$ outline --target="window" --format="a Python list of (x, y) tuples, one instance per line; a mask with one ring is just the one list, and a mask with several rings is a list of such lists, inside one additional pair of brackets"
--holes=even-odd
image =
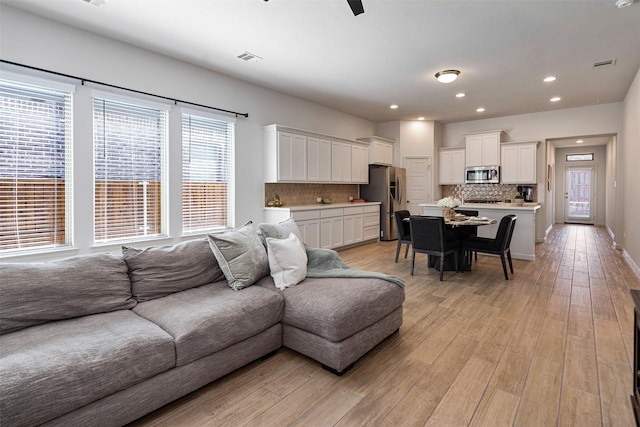
[(594, 153), (584, 153), (582, 154), (567, 154), (566, 156), (566, 160), (567, 162), (580, 161), (593, 161), (594, 159)]
[(15, 79), (0, 79), (0, 254), (23, 250), (35, 250), (62, 247), (71, 245), (70, 229), (67, 225), (70, 209), (70, 193), (72, 106), (72, 86), (32, 79)]
[(163, 202), (166, 198), (165, 169), (168, 107), (120, 100), (109, 96), (95, 96), (93, 100), (94, 142), (94, 237), (95, 243), (105, 243), (116, 240), (158, 236), (165, 234), (165, 227)]
[(234, 123), (228, 120), (205, 116), (201, 113), (182, 113), (182, 199), (183, 233), (196, 233), (230, 226), (230, 202), (232, 190), (232, 158), (234, 138)]

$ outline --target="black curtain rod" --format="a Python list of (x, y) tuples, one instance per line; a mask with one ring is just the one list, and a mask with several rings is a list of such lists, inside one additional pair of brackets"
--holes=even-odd
[(66, 74), (54, 71), (18, 63), (2, 59), (0, 59), (0, 62), (33, 70), (73, 79), (81, 81), (82, 86), (86, 82), (87, 82), (113, 88), (127, 91), (171, 101), (177, 105), (178, 102), (184, 104), (215, 110), (235, 115), (236, 117), (241, 116), (248, 118), (248, 113), (242, 113), (238, 112), (205, 105), (177, 99), (163, 96), (115, 85), (76, 76)]

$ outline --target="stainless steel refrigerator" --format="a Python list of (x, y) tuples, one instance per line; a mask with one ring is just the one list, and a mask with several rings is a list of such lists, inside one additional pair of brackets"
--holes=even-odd
[(406, 209), (406, 171), (404, 168), (376, 165), (369, 165), (369, 184), (364, 185), (360, 185), (360, 197), (368, 201), (378, 201), (382, 203), (381, 208), (381, 240), (394, 240), (398, 238), (394, 216), (394, 211)]

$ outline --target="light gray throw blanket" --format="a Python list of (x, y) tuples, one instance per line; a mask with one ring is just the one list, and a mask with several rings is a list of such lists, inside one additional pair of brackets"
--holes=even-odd
[(403, 288), (405, 283), (402, 278), (377, 272), (359, 270), (351, 268), (341, 259), (336, 251), (330, 249), (314, 248), (305, 245), (308, 259), (307, 268), (307, 277), (312, 278), (372, 278), (384, 280), (395, 284)]

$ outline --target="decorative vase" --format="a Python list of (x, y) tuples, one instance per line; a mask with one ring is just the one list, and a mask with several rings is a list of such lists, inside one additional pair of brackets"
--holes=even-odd
[(443, 214), (442, 216), (446, 219), (452, 220), (455, 219), (455, 210), (452, 208), (443, 208)]

